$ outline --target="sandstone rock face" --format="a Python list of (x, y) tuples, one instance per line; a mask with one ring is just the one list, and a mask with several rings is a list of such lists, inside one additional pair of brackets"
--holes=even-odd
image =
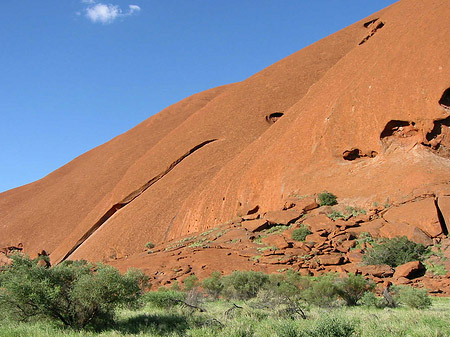
[(421, 276), (424, 274), (425, 270), (425, 266), (419, 261), (413, 261), (402, 265), (398, 266), (395, 270), (393, 277), (398, 279), (399, 278), (406, 278), (410, 279)]
[[(450, 175), (448, 90), (450, 86), (450, 51), (448, 47), (450, 4), (447, 0), (401, 1), (282, 60), (241, 82), (209, 90), (189, 97), (151, 117), (133, 129), (90, 151), (38, 181), (0, 194), (0, 247), (11, 246), (21, 241), (27, 254), (46, 249), (55, 263), (68, 259), (108, 260), (117, 251), (132, 264), (140, 265), (135, 257), (149, 241), (160, 244), (218, 227), (238, 217), (280, 211), (285, 207), (299, 212), (316, 205), (287, 205), (286, 200), (291, 197), (308, 198), (325, 190), (336, 194), (339, 200), (363, 208), (385, 203), (396, 206), (384, 214), (387, 224), (380, 228), (379, 235), (407, 234), (410, 239), (429, 243), (439, 231), (432, 206), (434, 196), (447, 189)], [(328, 222), (328, 227), (310, 237), (316, 249), (333, 251), (333, 244), (326, 238), (337, 230)], [(236, 258), (240, 267), (251, 268), (253, 263), (233, 252), (228, 259)], [(417, 196), (429, 196), (423, 201), (415, 201), (409, 215), (402, 204)], [(190, 262), (193, 271), (195, 258), (204, 259), (217, 266), (204, 252), (197, 252)], [(440, 195), (443, 216), (448, 218), (445, 195)], [(223, 260), (224, 270), (230, 270), (234, 263)], [(223, 251), (218, 248), (211, 252), (225, 259)], [(219, 242), (223, 246), (233, 246), (232, 242)], [(241, 223), (249, 227), (254, 219)]]
[(388, 210), (387, 213), (383, 216), (385, 220), (394, 225), (400, 227), (405, 224), (407, 224), (420, 229), (431, 237), (435, 237), (442, 233), (442, 230), (434, 200), (433, 198), (428, 198), (420, 201), (408, 203)]

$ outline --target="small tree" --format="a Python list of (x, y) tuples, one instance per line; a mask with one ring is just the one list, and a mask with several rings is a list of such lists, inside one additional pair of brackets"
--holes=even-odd
[(48, 269), (38, 265), (36, 261), (21, 255), (14, 255), (12, 264), (3, 268), (0, 274), (0, 307), (8, 312), (14, 319), (27, 320), (33, 317), (44, 317), (60, 321), (66, 326), (78, 329), (82, 329), (89, 325), (99, 327), (103, 326), (113, 319), (115, 309), (119, 306), (129, 306), (136, 305), (143, 291), (148, 285), (148, 278), (141, 272), (137, 270), (130, 270), (125, 275), (121, 275), (116, 268), (99, 264), (95, 265), (84, 261), (66, 261), (52, 268)]
[(198, 286), (198, 277), (194, 274), (192, 274), (185, 278), (184, 282), (183, 280), (184, 285), (184, 289), (185, 291), (189, 291), (193, 289)]
[(210, 277), (203, 280), (202, 285), (203, 289), (205, 289), (210, 296), (217, 299), (220, 295), (224, 287), (224, 285), (221, 279), (221, 273), (218, 271), (216, 271), (212, 273)]
[(340, 279), (336, 282), (336, 290), (338, 295), (345, 301), (348, 306), (353, 306), (357, 305), (357, 302), (362, 298), (365, 293), (374, 289), (375, 284), (366, 280), (362, 275), (349, 274), (348, 277)]
[(255, 297), (260, 289), (269, 282), (269, 276), (261, 272), (249, 271), (234, 271), (233, 273), (222, 278), (223, 279), (224, 287), (223, 292), (225, 297), (230, 298), (245, 299), (249, 299)]
[(321, 206), (332, 206), (337, 204), (337, 197), (333, 194), (326, 191), (323, 192), (318, 194), (318, 199), (320, 207)]

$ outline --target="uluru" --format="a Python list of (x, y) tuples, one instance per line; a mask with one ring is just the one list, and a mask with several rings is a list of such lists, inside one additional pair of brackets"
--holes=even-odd
[[(137, 266), (153, 277), (153, 282), (167, 285), (192, 273), (203, 277), (216, 270), (228, 273), (240, 269), (274, 272), (285, 267), (314, 274), (328, 271), (369, 273), (380, 284), (385, 278), (412, 284), (414, 269), (403, 272), (358, 267), (364, 247), (356, 247), (358, 235), (369, 232), (373, 238), (405, 236), (410, 240), (428, 246), (438, 245), (444, 254), (450, 259), (450, 93), (449, 2), (444, 0), (402, 0), (281, 60), (241, 82), (221, 86), (198, 93), (168, 107), (130, 130), (76, 158), (38, 181), (0, 193), (0, 245), (5, 255), (14, 250), (21, 250), (33, 256), (45, 249), (54, 265), (66, 260), (83, 259), (108, 263), (125, 270)], [(437, 278), (422, 278), (421, 282), (437, 293), (450, 295), (448, 275)], [(292, 240), (292, 231), (308, 225), (310, 232), (303, 243)], [(336, 205), (321, 205), (318, 195), (337, 195)], [(154, 249), (145, 248), (150, 241)]]

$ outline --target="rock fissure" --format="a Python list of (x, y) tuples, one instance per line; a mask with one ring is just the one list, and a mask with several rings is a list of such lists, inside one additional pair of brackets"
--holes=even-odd
[(439, 221), (442, 229), (442, 232), (446, 235), (448, 235), (449, 234), (447, 225), (445, 221), (445, 219), (440, 209), (438, 202), (439, 201), (436, 197), (434, 201), (438, 216)]
[(176, 167), (179, 163), (192, 154), (206, 145), (217, 140), (218, 139), (212, 139), (203, 142), (194, 147), (187, 152), (176, 160), (170, 164), (168, 168), (156, 176), (154, 177), (141, 187), (131, 193), (121, 201), (119, 203), (115, 204), (92, 226), (77, 242), (66, 254), (61, 260), (60, 262), (64, 261), (71, 255), (92, 235), (107, 221), (119, 210), (124, 207), (128, 205), (138, 197), (150, 187), (161, 179)]
[[(370, 33), (358, 44), (361, 45), (368, 41), (377, 31), (385, 26), (385, 23), (380, 21), (370, 32)], [(363, 25), (367, 28), (368, 28), (372, 25), (376, 24), (378, 20), (378, 19), (367, 22)]]

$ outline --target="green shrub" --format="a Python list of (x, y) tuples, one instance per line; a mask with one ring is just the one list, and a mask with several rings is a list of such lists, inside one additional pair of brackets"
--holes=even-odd
[(137, 305), (143, 291), (148, 285), (148, 278), (141, 272), (137, 270), (130, 270), (123, 276), (113, 267), (100, 264), (95, 265), (84, 261), (66, 261), (52, 268), (45, 268), (37, 265), (36, 261), (21, 255), (14, 255), (12, 264), (3, 268), (0, 274), (0, 306), (3, 310), (8, 312), (13, 319), (22, 320), (27, 320), (33, 317), (38, 318), (46, 318), (61, 322), (66, 326), (78, 329), (82, 329), (88, 326), (101, 327), (113, 320), (115, 309), (119, 306), (130, 306)]
[(329, 217), (329, 218), (335, 221), (339, 219), (345, 219), (347, 216), (342, 213), (343, 212), (334, 211), (331, 213), (326, 215)]
[(184, 285), (184, 289), (185, 291), (189, 291), (193, 289), (199, 285), (198, 277), (194, 274), (192, 274), (190, 275), (184, 279), (183, 283)]
[(426, 289), (418, 289), (408, 286), (396, 286), (394, 289), (396, 301), (411, 308), (420, 309), (424, 309), (430, 307), (432, 304), (430, 297)]
[(158, 291), (153, 291), (149, 292), (144, 295), (144, 302), (148, 303), (154, 307), (164, 309), (169, 309), (179, 304), (186, 299), (186, 293), (179, 291), (173, 290), (169, 290), (166, 288), (159, 288)]
[(205, 278), (202, 283), (202, 286), (205, 291), (212, 297), (217, 299), (220, 295), (224, 287), (224, 285), (221, 278), (221, 273), (218, 271), (214, 271), (209, 278)]
[(348, 306), (355, 306), (365, 293), (374, 289), (375, 284), (366, 280), (362, 275), (349, 274), (347, 278), (343, 278), (338, 280), (335, 285), (337, 294), (345, 301)]
[(332, 206), (337, 204), (337, 197), (333, 194), (326, 191), (323, 192), (318, 194), (318, 199), (320, 207), (321, 206)]
[(232, 274), (222, 277), (224, 286), (223, 293), (226, 298), (248, 299), (256, 296), (258, 292), (263, 286), (269, 282), (269, 276), (261, 272), (249, 271), (234, 271)]
[(355, 334), (355, 327), (353, 323), (343, 318), (330, 316), (322, 316), (314, 325), (314, 327), (306, 331), (304, 335), (300, 334), (300, 336), (311, 337), (349, 337)]
[(313, 234), (312, 233), (308, 227), (302, 224), (300, 227), (300, 228), (293, 230), (292, 235), (292, 239), (296, 241), (305, 241), (307, 235)]
[(309, 304), (318, 306), (323, 307), (331, 307), (337, 298), (337, 290), (335, 285), (336, 275), (334, 274), (327, 274), (322, 276), (305, 278), (304, 283), (300, 286), (304, 289), (301, 293), (302, 298)]
[(151, 242), (147, 242), (145, 246), (147, 249), (151, 249), (155, 247), (155, 244)]
[(380, 297), (378, 297), (372, 292), (367, 291), (369, 292), (365, 292), (363, 296), (359, 299), (358, 304), (363, 306), (370, 307), (381, 308), (385, 307), (384, 299)]
[(425, 246), (408, 240), (406, 236), (398, 237), (391, 239), (383, 239), (380, 243), (376, 244), (363, 255), (363, 261), (365, 264), (372, 265), (387, 264), (394, 268), (405, 263), (418, 260), (421, 261), (426, 250)]

